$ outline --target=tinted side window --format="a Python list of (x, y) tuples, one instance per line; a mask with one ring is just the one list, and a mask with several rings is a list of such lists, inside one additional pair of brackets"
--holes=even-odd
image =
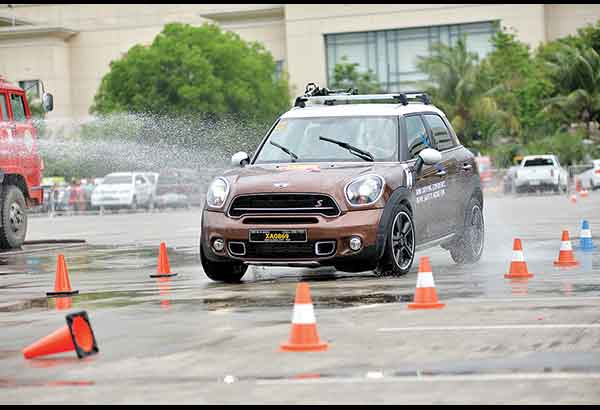
[(4, 121), (8, 121), (9, 120), (8, 115), (8, 110), (6, 102), (5, 94), (1, 93), (0, 94), (0, 120)]
[(446, 150), (453, 147), (454, 143), (449, 131), (446, 126), (442, 119), (438, 115), (432, 114), (425, 114), (424, 116), (432, 131), (433, 139), (437, 150), (441, 151)]
[(427, 132), (420, 115), (413, 115), (411, 116), (406, 116), (405, 120), (407, 132), (407, 142), (409, 157), (412, 158), (416, 157), (418, 153), (429, 146), (429, 142), (427, 138)]
[(10, 97), (13, 114), (13, 120), (16, 122), (25, 122), (26, 118), (25, 109), (23, 100), (22, 96), (15, 94), (11, 94)]

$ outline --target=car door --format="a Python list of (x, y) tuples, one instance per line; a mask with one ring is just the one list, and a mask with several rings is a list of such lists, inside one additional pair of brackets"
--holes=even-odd
[[(438, 238), (444, 234), (444, 217), (436, 211), (436, 207), (437, 198), (444, 190), (443, 186), (445, 176), (440, 173), (439, 169), (435, 166), (423, 164), (421, 171), (416, 177), (414, 190), (415, 194), (415, 206), (414, 215), (415, 221), (416, 241), (418, 245)], [(428, 130), (420, 113), (404, 115), (404, 123), (407, 146), (407, 159), (414, 165), (419, 153), (424, 149), (433, 147)]]
[(9, 135), (12, 141), (13, 129), (13, 125), (10, 118), (8, 99), (8, 94), (0, 90), (0, 164), (4, 167), (11, 165), (10, 162), (12, 158), (11, 151), (11, 146), (9, 143)]
[(458, 169), (458, 161), (457, 156), (459, 147), (455, 143), (447, 126), (441, 116), (436, 113), (424, 113), (423, 118), (430, 134), (433, 145), (442, 155), (442, 161), (434, 166), (438, 170), (437, 174), (442, 182), (440, 184), (439, 194), (433, 201), (434, 213), (440, 216), (439, 224), (442, 236), (456, 231), (458, 220), (462, 223), (463, 219), (458, 217), (459, 197), (464, 188), (459, 180)]
[(145, 203), (149, 200), (150, 192), (150, 184), (143, 175), (137, 174), (135, 177), (134, 187), (135, 185), (136, 195), (139, 203)]
[(14, 134), (14, 144), (15, 153), (18, 157), (17, 161), (19, 165), (24, 168), (24, 172), (30, 186), (39, 186), (41, 181), (37, 180), (34, 181), (37, 169), (37, 165), (34, 142), (35, 130), (31, 119), (31, 115), (25, 102), (25, 97), (24, 93), (14, 92), (9, 92), (9, 99), (12, 112), (12, 127)]

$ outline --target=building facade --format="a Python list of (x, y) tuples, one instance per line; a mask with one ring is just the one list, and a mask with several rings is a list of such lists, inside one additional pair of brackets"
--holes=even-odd
[(36, 4), (0, 5), (0, 75), (38, 95), (42, 92), (42, 86), (55, 95), (55, 109), (47, 118), (85, 119), (102, 78), (108, 72), (110, 61), (120, 58), (134, 44), (150, 44), (166, 23), (177, 22), (200, 25), (206, 22), (215, 22), (223, 28), (237, 33), (245, 40), (262, 42), (272, 54), (279, 69), (288, 71), (292, 96), (301, 93), (308, 81), (323, 85), (330, 81), (335, 64), (345, 58), (350, 62), (357, 62), (361, 70), (372, 70), (384, 88), (390, 91), (404, 90), (425, 77), (416, 67), (417, 56), (429, 55), (432, 44), (439, 42), (452, 44), (462, 35), (466, 35), (468, 48), (482, 57), (491, 50), (489, 39), (498, 28), (514, 31), (520, 40), (535, 48), (541, 43), (574, 33), (577, 29), (600, 19), (600, 5), (585, 4), (356, 4), (152, 4), (144, 6), (139, 4)]

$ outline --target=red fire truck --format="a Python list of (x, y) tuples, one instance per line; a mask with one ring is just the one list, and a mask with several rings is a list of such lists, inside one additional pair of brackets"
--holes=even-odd
[[(30, 109), (25, 90), (6, 81), (0, 75), (0, 249), (12, 249), (21, 247), (25, 239), (27, 228), (27, 211), (29, 207), (41, 204), (43, 200), (43, 192), (41, 186), (41, 175), (43, 168), (43, 163), (38, 151), (36, 144), (37, 131), (33, 123)], [(51, 111), (53, 107), (53, 98), (51, 94), (43, 92), (42, 105), (46, 111)]]

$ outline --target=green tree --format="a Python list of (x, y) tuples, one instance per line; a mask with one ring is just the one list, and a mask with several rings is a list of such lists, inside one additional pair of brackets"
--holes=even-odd
[(356, 88), (360, 94), (371, 94), (384, 92), (372, 70), (369, 70), (365, 72), (359, 72), (357, 69), (359, 65), (358, 63), (349, 63), (346, 56), (342, 56), (341, 61), (335, 65), (334, 70), (331, 88), (336, 89), (345, 89)]
[(111, 62), (109, 71), (103, 78), (91, 109), (91, 113), (104, 114), (119, 112), (142, 113), (155, 113), (169, 115), (201, 113), (218, 118), (224, 114), (234, 114), (242, 118), (271, 119), (289, 107), (290, 99), (286, 76), (275, 77), (275, 62), (271, 54), (257, 42), (249, 43), (244, 41), (235, 33), (223, 31), (216, 25), (206, 24), (200, 27), (177, 23), (166, 24), (150, 46), (135, 45), (119, 60)]
[(553, 55), (547, 57), (547, 66), (549, 70), (551, 80), (556, 84), (558, 95), (547, 100), (544, 111), (566, 123), (577, 122), (584, 123), (589, 138), (589, 127), (590, 121), (600, 121), (600, 56), (594, 48), (580, 48), (562, 44)]
[(514, 118), (508, 113), (500, 109), (494, 98), (485, 94), (480, 82), (480, 68), (477, 54), (468, 51), (465, 37), (459, 39), (453, 47), (440, 43), (433, 45), (431, 55), (426, 57), (419, 57), (417, 67), (429, 76), (426, 87), (427, 91), (431, 94), (435, 104), (446, 113), (457, 133), (465, 143), (470, 143), (475, 136), (481, 137), (483, 144), (488, 144), (494, 138), (510, 130), (511, 126), (515, 123)]
[(532, 55), (528, 45), (519, 41), (513, 33), (498, 30), (491, 39), (494, 50), (481, 61), (479, 78), (482, 88), (487, 96), (492, 96), (502, 111), (509, 113), (512, 123), (509, 127), (515, 140), (526, 143), (528, 139), (538, 133), (551, 132), (556, 129), (556, 125), (548, 121), (547, 116), (542, 113), (543, 104), (542, 100), (549, 97), (553, 91), (553, 86), (544, 69), (541, 62)]

